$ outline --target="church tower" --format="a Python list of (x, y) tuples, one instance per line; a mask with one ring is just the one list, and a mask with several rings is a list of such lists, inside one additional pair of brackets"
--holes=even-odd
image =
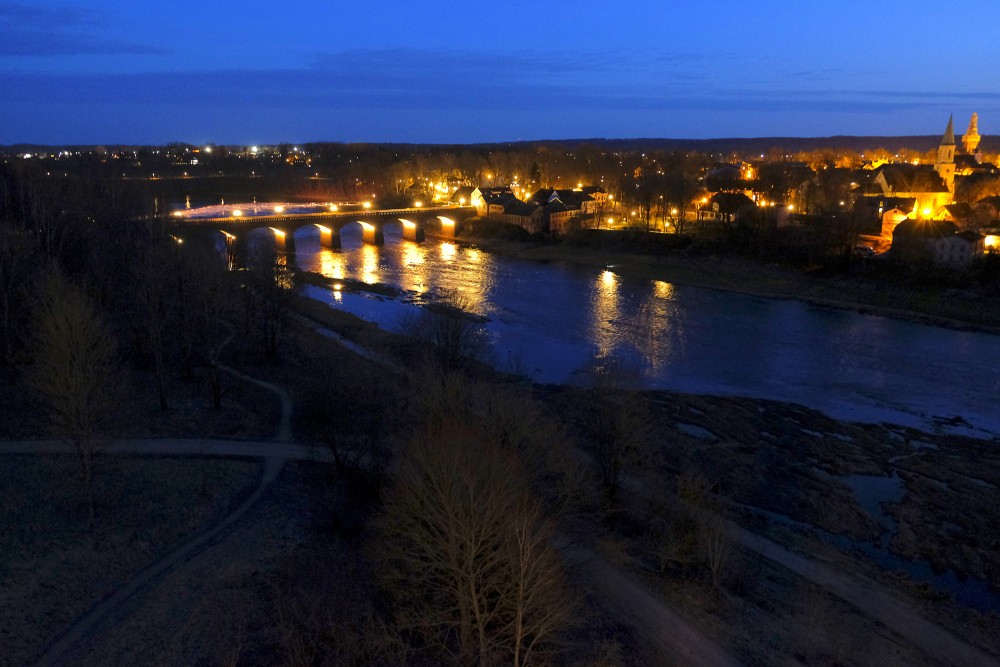
[(942, 179), (948, 188), (949, 192), (954, 193), (955, 164), (954, 158), (956, 149), (953, 124), (953, 117), (950, 115), (947, 127), (938, 150), (938, 157), (935, 165), (935, 169)]
[(980, 140), (980, 136), (978, 132), (978, 113), (973, 113), (971, 117), (969, 127), (962, 139), (965, 151), (970, 155), (976, 155)]

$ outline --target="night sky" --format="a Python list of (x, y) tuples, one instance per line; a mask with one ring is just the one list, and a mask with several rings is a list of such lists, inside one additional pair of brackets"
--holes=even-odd
[(916, 0), (814, 2), (726, 0), (703, 2), (646, 1), (612, 2), (575, 1), (471, 3), (388, 0), (244, 0), (233, 2), (174, 0), (0, 1), (0, 144), (27, 142), (55, 144), (210, 142), (239, 144), (320, 141), (472, 142), (595, 137), (717, 137), (939, 134), (953, 111), (961, 133), (971, 111), (980, 112), (980, 132), (995, 135), (1000, 124), (1000, 48), (996, 40), (1000, 2), (979, 0), (951, 4)]

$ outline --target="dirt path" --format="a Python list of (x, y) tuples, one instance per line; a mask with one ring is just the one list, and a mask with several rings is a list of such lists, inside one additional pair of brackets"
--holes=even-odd
[(706, 666), (736, 667), (742, 664), (738, 659), (665, 604), (662, 600), (595, 553), (581, 547), (575, 547), (565, 552), (570, 560), (588, 580), (593, 590), (599, 593), (614, 609), (620, 617), (634, 627), (646, 642), (658, 651), (659, 655), (674, 664), (689, 666)]
[(897, 599), (877, 582), (848, 576), (832, 568), (797, 554), (774, 542), (730, 523), (727, 529), (729, 537), (743, 546), (807, 579), (856, 607), (865, 614), (888, 627), (943, 664), (965, 667), (987, 667), (1000, 665), (1000, 660), (969, 644), (938, 625), (928, 620), (907, 604)]
[[(272, 443), (251, 442), (238, 444), (237, 452), (259, 451), (262, 444), (266, 449), (264, 471), (253, 493), (235, 510), (213, 525), (206, 528), (145, 569), (110, 597), (102, 601), (76, 621), (56, 643), (49, 647), (37, 664), (43, 666), (60, 664), (59, 658), (87, 636), (100, 622), (113, 614), (121, 605), (145, 588), (190, 560), (197, 552), (207, 546), (247, 513), (261, 498), (283, 469), (287, 459), (277, 454), (281, 443), (286, 450), (292, 440), (291, 417), (293, 407), (290, 395), (284, 389), (224, 366), (223, 370), (234, 376), (262, 387), (276, 394), (281, 402), (281, 414), (277, 432)], [(193, 444), (201, 454), (212, 441), (187, 441), (163, 440), (154, 442), (167, 453), (177, 454)], [(119, 451), (128, 451), (130, 443), (126, 442), (117, 447)], [(302, 447), (302, 454), (314, 454), (310, 449)], [(131, 441), (132, 448), (143, 443)], [(146, 440), (146, 450), (154, 449)]]
[(214, 525), (195, 536), (141, 572), (113, 595), (98, 604), (76, 621), (58, 641), (50, 647), (38, 662), (38, 666), (60, 665), (59, 658), (71, 648), (86, 637), (95, 627), (139, 591), (188, 561), (200, 550), (208, 545), (239, 519), (260, 500), (266, 490), (277, 477), (285, 463), (284, 459), (268, 458), (260, 481), (252, 494), (236, 510)]
[[(213, 456), (292, 460), (299, 461), (333, 462), (332, 454), (325, 448), (270, 441), (244, 441), (236, 440), (155, 438), (151, 439), (131, 439), (116, 441), (106, 451), (113, 454), (169, 456)], [(73, 454), (72, 448), (65, 442), (54, 440), (23, 440), (0, 442), (0, 455), (33, 454)]]
[(291, 442), (293, 438), (291, 426), (291, 417), (293, 409), (292, 399), (287, 391), (275, 385), (252, 377), (227, 366), (222, 365), (218, 366), (228, 374), (261, 387), (274, 393), (279, 397), (281, 408), (281, 415), (277, 432), (273, 439), (278, 442)]

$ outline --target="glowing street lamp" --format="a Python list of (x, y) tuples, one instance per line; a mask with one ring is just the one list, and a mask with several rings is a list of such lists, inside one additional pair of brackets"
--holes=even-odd
[(363, 203), (363, 207), (366, 209), (370, 209), (371, 207), (371, 203), (370, 201), (366, 201)]

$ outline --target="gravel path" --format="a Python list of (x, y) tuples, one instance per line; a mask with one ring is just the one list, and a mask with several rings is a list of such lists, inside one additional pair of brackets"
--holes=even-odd
[(671, 664), (703, 667), (737, 667), (743, 663), (672, 609), (666, 606), (663, 600), (633, 580), (618, 568), (608, 562), (592, 551), (581, 547), (575, 547), (564, 551), (568, 558), (586, 578), (591, 586), (617, 613), (619, 617), (632, 625), (647, 643), (658, 651), (660, 657), (669, 660)]
[(728, 536), (743, 546), (781, 565), (853, 605), (870, 617), (888, 627), (943, 664), (965, 667), (986, 667), (1000, 665), (1000, 661), (966, 642), (940, 626), (926, 619), (910, 606), (896, 598), (877, 582), (845, 575), (828, 566), (797, 554), (774, 542), (730, 523), (727, 529)]

